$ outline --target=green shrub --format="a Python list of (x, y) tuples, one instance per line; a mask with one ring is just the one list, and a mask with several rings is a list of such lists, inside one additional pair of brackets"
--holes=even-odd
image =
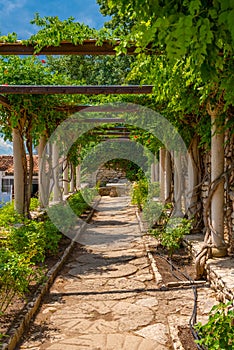
[(196, 343), (203, 345), (210, 350), (230, 350), (234, 349), (234, 315), (233, 302), (229, 302), (225, 304), (221, 303), (212, 307), (209, 315), (209, 319), (207, 323), (203, 325), (199, 322), (194, 327), (198, 333), (200, 340), (196, 340)]
[(18, 223), (22, 223), (24, 221), (24, 217), (18, 214), (14, 209), (14, 205), (13, 203), (9, 203), (5, 205), (0, 209), (0, 227), (9, 228), (9, 226), (11, 226)]
[(60, 241), (62, 237), (62, 235), (54, 224), (53, 224), (49, 219), (44, 222), (43, 223), (43, 229), (45, 233), (45, 250), (46, 254), (52, 255), (51, 254), (55, 255), (56, 254), (58, 250), (58, 246)]
[(152, 182), (154, 183), (150, 183), (149, 186), (149, 198), (158, 197), (160, 196), (160, 183), (158, 182)]
[(137, 205), (138, 209), (141, 210), (142, 210), (145, 203), (147, 199), (148, 193), (148, 182), (146, 178), (143, 178), (138, 181), (134, 183), (133, 184), (131, 192), (131, 203)]
[(59, 231), (63, 233), (67, 233), (72, 226), (74, 226), (74, 222), (76, 222), (77, 217), (75, 213), (71, 210), (70, 206), (65, 203), (59, 203), (48, 208), (47, 213), (50, 219), (55, 225)]
[[(46, 215), (43, 221), (32, 220), (26, 219), (17, 214), (14, 209), (12, 204), (8, 204), (0, 210), (0, 224), (7, 232), (7, 238), (4, 242), (4, 247), (0, 248), (0, 313), (5, 311), (15, 295), (23, 296), (28, 290), (30, 283), (37, 283), (41, 277), (42, 268), (40, 267), (44, 262), (47, 255), (57, 254), (59, 242), (62, 236), (57, 227), (53, 223), (55, 218), (56, 225), (58, 222), (63, 229), (65, 225), (68, 229), (74, 221), (74, 217), (76, 217), (89, 207), (79, 191), (69, 199), (72, 209), (62, 203), (49, 208), (50, 219)], [(38, 199), (32, 201), (31, 211), (38, 207)]]
[(0, 312), (3, 313), (11, 302), (15, 295), (23, 296), (28, 290), (29, 285), (32, 280), (38, 280), (41, 278), (40, 269), (35, 270), (31, 261), (29, 257), (23, 254), (18, 254), (17, 252), (6, 249), (0, 249), (0, 296), (1, 294), (0, 303)]
[(158, 229), (154, 229), (150, 232), (160, 241), (161, 245), (167, 248), (169, 256), (172, 256), (175, 250), (179, 248), (185, 235), (189, 234), (191, 229), (191, 222), (190, 220), (173, 217), (165, 223), (164, 227)]
[(54, 254), (57, 252), (59, 240), (61, 239), (61, 235), (58, 230), (49, 219), (44, 222), (30, 221), (18, 228), (13, 228), (9, 235), (8, 241), (8, 245), (11, 249), (19, 254), (27, 254), (30, 259), (33, 263), (43, 262), (47, 254)]
[(143, 211), (143, 217), (147, 222), (148, 226), (151, 227), (158, 221), (162, 213), (164, 207), (163, 204), (155, 201), (153, 201), (152, 200), (145, 203)]
[[(80, 216), (83, 212), (89, 208), (89, 206), (85, 201), (81, 193), (79, 192), (70, 197), (68, 201), (69, 204), (74, 213), (78, 216)], [(90, 193), (86, 191), (85, 195), (87, 194), (89, 200), (90, 198)]]
[[(81, 201), (82, 201), (88, 205), (90, 205), (94, 200), (94, 199), (98, 194), (99, 185), (97, 185), (97, 186), (93, 188), (89, 188), (87, 187), (83, 189), (81, 190), (83, 191), (76, 193), (79, 194), (82, 199)], [(76, 194), (73, 195), (76, 196)]]
[(39, 207), (39, 202), (38, 198), (34, 197), (32, 199), (31, 197), (30, 206), (30, 211), (34, 211), (38, 209)]

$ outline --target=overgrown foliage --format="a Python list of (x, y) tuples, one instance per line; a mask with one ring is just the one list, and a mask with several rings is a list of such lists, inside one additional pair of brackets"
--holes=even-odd
[(152, 229), (150, 232), (159, 240), (160, 244), (168, 250), (168, 254), (171, 258), (176, 249), (177, 249), (181, 247), (182, 241), (185, 235), (189, 234), (191, 229), (191, 221), (187, 219), (183, 218), (171, 217), (169, 220), (169, 216), (164, 222), (163, 226), (160, 227), (160, 226), (156, 229)]
[(209, 319), (206, 324), (198, 323), (195, 326), (195, 328), (198, 333), (200, 339), (196, 341), (199, 344), (204, 346), (208, 350), (232, 350), (234, 342), (234, 315), (233, 302), (231, 301), (227, 303), (221, 303), (217, 305), (213, 306), (209, 314)]
[(141, 212), (147, 199), (148, 191), (148, 182), (146, 178), (144, 177), (142, 178), (141, 178), (137, 181), (133, 183), (131, 191), (131, 203), (137, 205), (138, 208)]
[[(4, 240), (0, 240), (0, 294), (1, 298), (0, 307), (0, 313), (4, 313), (14, 297), (17, 296), (24, 297), (30, 290), (30, 285), (39, 283), (44, 277), (46, 257), (57, 254), (59, 245), (62, 235), (46, 215), (43, 220), (29, 220), (22, 216), (20, 216), (14, 211), (13, 204), (8, 204), (0, 210), (1, 231), (3, 231), (5, 236)], [(80, 192), (70, 196), (69, 202), (75, 214), (80, 215), (89, 207)], [(30, 209), (35, 210), (38, 203), (36, 199)]]

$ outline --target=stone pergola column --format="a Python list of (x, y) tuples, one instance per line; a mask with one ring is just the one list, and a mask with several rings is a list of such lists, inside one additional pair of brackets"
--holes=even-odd
[(177, 217), (183, 217), (184, 215), (182, 209), (182, 169), (181, 156), (179, 152), (174, 152), (174, 202), (175, 202), (173, 211), (172, 216)]
[(155, 164), (155, 182), (159, 182), (159, 162), (157, 160), (156, 155), (155, 158), (156, 160), (154, 166)]
[[(212, 249), (212, 255), (215, 257), (221, 257), (227, 255), (227, 250), (224, 239), (224, 180), (218, 184), (214, 193), (213, 194), (211, 202), (211, 223), (213, 230), (211, 234), (213, 248)], [(212, 134), (211, 141), (211, 182), (213, 182), (219, 178), (223, 174), (224, 170), (224, 133), (220, 133), (217, 124), (217, 114), (214, 112), (210, 113), (211, 117), (211, 123), (212, 125), (211, 130)]]
[(171, 156), (169, 151), (167, 150), (166, 149), (165, 160), (165, 200), (166, 202), (170, 202), (171, 192), (172, 173), (171, 162)]
[(162, 203), (165, 203), (165, 164), (166, 150), (165, 148), (161, 148), (159, 152), (159, 158), (160, 166), (159, 164), (160, 173), (159, 171), (160, 189), (160, 198)]
[(63, 193), (65, 196), (68, 195), (69, 191), (69, 179), (68, 181), (69, 171), (68, 163), (66, 160), (64, 163), (64, 168), (65, 166), (63, 173)]
[(48, 204), (48, 199), (47, 184), (47, 180), (45, 170), (42, 163), (42, 158), (44, 150), (46, 145), (47, 139), (45, 135), (41, 135), (39, 140), (38, 149), (38, 163), (39, 167), (38, 180), (38, 185), (39, 199), (40, 207), (43, 208)]
[(154, 160), (152, 164), (151, 165), (151, 182), (159, 182), (159, 163), (157, 159), (156, 154), (154, 156)]
[(74, 168), (73, 164), (71, 164), (70, 169), (70, 192), (73, 193), (75, 189), (74, 186), (75, 188), (74, 183)]
[(191, 142), (188, 152), (188, 170), (187, 183), (186, 204), (186, 211), (189, 219), (193, 218), (193, 217), (197, 210), (198, 201), (198, 196), (196, 186), (200, 183), (199, 166), (199, 140), (197, 135), (195, 135)]
[(151, 163), (151, 183), (155, 182), (155, 164), (153, 163)]
[(76, 189), (79, 190), (81, 186), (81, 166), (79, 163), (76, 168)]
[(59, 150), (58, 146), (55, 141), (52, 146), (52, 158), (53, 176), (53, 182), (54, 180), (53, 188), (53, 201), (56, 202), (60, 201), (61, 193), (60, 194), (59, 181)]

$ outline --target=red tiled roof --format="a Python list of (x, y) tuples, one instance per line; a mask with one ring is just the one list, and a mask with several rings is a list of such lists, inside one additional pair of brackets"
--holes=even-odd
[[(7, 175), (8, 174), (13, 174), (14, 172), (13, 156), (9, 155), (0, 155), (0, 171), (5, 171)], [(33, 174), (36, 175), (38, 174), (39, 168), (38, 159), (38, 155), (34, 155), (33, 157), (34, 161), (34, 169)], [(29, 156), (27, 156), (27, 159), (29, 165)]]

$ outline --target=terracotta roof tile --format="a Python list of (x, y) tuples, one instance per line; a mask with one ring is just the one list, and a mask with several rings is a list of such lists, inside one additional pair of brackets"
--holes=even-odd
[[(14, 172), (13, 156), (9, 155), (0, 155), (0, 171), (5, 171), (7, 175), (8, 174), (13, 174)], [(38, 157), (38, 155), (35, 155), (33, 156), (34, 160), (34, 175), (37, 175), (39, 170)], [(27, 160), (29, 164), (29, 156), (27, 156)]]

